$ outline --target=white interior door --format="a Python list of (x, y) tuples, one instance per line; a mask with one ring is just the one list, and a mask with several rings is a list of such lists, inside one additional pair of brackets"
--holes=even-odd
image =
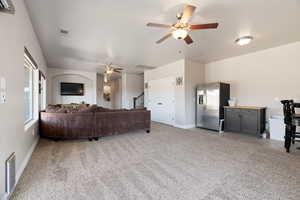
[(175, 125), (175, 78), (171, 77), (167, 78), (149, 81), (148, 96), (148, 106), (151, 111), (151, 120), (154, 121), (171, 125)]

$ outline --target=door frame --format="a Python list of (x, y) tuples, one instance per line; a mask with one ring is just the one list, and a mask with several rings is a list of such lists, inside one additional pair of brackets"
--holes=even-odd
[[(148, 89), (147, 94), (148, 98), (147, 102), (148, 108), (149, 106), (151, 111), (151, 103), (149, 103), (151, 98), (150, 97), (151, 91), (150, 93), (151, 87), (151, 82), (157, 81), (170, 80), (172, 85), (173, 94), (173, 98), (172, 100), (173, 106), (169, 106), (172, 107), (171, 117), (172, 117), (171, 123), (163, 123), (169, 125), (174, 126), (176, 125), (175, 121), (176, 111), (176, 106), (175, 89), (176, 89), (175, 84), (175, 77), (171, 76), (163, 78), (157, 79), (156, 79), (148, 81)], [(158, 123), (162, 123), (164, 122), (160, 122)], [(157, 122), (156, 120), (155, 122)]]

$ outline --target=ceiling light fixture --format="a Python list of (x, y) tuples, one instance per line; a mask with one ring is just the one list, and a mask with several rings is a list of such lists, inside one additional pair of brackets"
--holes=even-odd
[(184, 29), (178, 29), (174, 31), (173, 32), (172, 34), (175, 39), (180, 40), (181, 40), (187, 37), (188, 33), (188, 31)]
[(243, 36), (245, 37), (241, 37), (239, 38), (235, 41), (238, 45), (243, 46), (248, 44), (251, 43), (252, 39), (253, 41), (253, 37), (251, 36)]
[(109, 69), (105, 72), (108, 74), (112, 74), (114, 72), (113, 69)]

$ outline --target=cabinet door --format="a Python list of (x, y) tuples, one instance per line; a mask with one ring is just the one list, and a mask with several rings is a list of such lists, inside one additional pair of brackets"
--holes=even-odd
[(258, 111), (256, 110), (241, 110), (241, 130), (243, 133), (256, 134), (258, 133)]
[(226, 109), (225, 112), (225, 129), (226, 131), (239, 132), (241, 130), (240, 123), (240, 110), (238, 109)]

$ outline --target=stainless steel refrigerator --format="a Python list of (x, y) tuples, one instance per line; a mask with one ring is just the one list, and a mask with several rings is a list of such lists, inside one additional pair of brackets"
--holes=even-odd
[(225, 83), (213, 83), (200, 85), (197, 87), (196, 98), (196, 126), (202, 128), (219, 131), (220, 127), (220, 120), (224, 118), (224, 106), (228, 106), (228, 101), (230, 98), (230, 85)]

